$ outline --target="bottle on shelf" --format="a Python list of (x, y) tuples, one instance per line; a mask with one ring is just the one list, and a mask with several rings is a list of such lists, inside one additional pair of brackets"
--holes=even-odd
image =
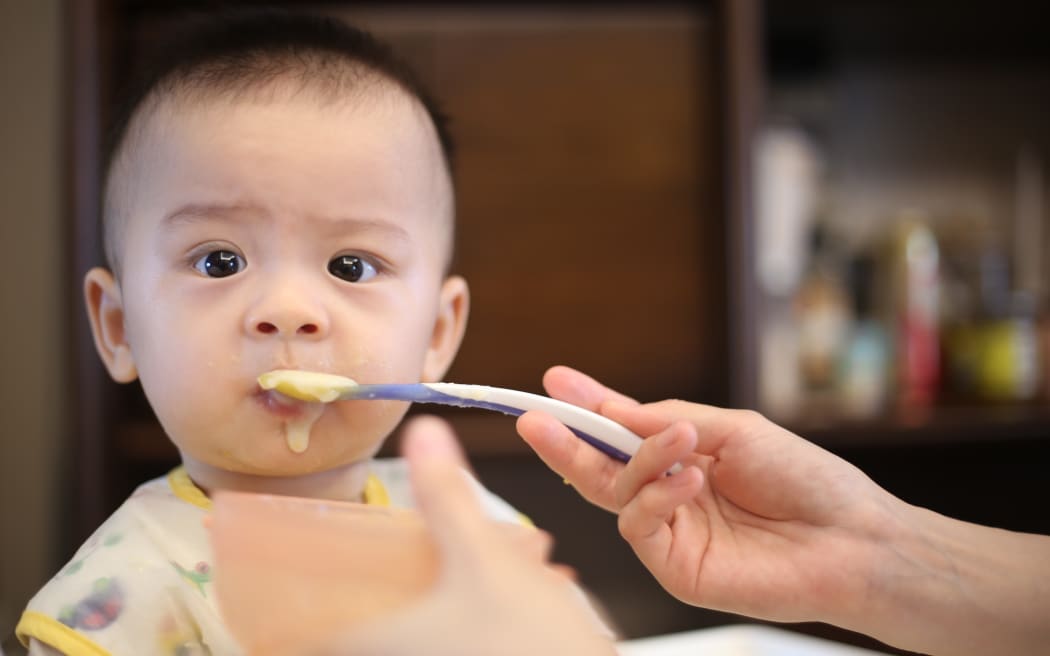
[(994, 239), (984, 239), (977, 248), (979, 255), (975, 257), (974, 306), (970, 312), (957, 318), (946, 328), (944, 341), (947, 369), (950, 376), (950, 389), (957, 400), (972, 403), (996, 403), (1027, 402), (1037, 395), (1041, 369), (1036, 303), (1031, 294), (1014, 289), (1011, 272), (1011, 263)]
[(839, 378), (840, 397), (844, 414), (855, 419), (867, 419), (878, 415), (884, 408), (888, 388), (889, 356), (888, 341), (885, 328), (875, 312), (875, 294), (876, 274), (874, 257), (866, 253), (855, 255), (851, 260), (848, 273), (850, 295), (853, 308), (853, 320), (842, 354)]
[(808, 266), (794, 298), (794, 306), (798, 336), (798, 363), (802, 382), (807, 394), (808, 406), (820, 405), (822, 399), (832, 400), (836, 389), (840, 358), (848, 333), (850, 322), (849, 298), (845, 288), (838, 256), (831, 244), (827, 227), (819, 222), (813, 226), (810, 240), (811, 252)]
[(936, 399), (941, 377), (940, 344), (940, 257), (937, 239), (922, 213), (912, 210), (901, 212), (892, 242), (891, 258), (893, 287), (892, 292), (895, 321), (894, 337), (896, 376), (898, 387), (897, 400), (904, 410), (928, 409)]
[(1020, 294), (1014, 297), (1010, 314), (989, 325), (982, 370), (982, 391), (985, 397), (994, 401), (1028, 401), (1034, 398), (1038, 390), (1040, 371), (1040, 354), (1035, 309), (1034, 305), (1027, 296)]

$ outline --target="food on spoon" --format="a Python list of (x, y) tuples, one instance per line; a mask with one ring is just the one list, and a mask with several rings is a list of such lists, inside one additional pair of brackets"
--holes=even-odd
[(309, 402), (329, 403), (336, 400), (344, 393), (358, 385), (352, 378), (332, 374), (299, 370), (273, 370), (258, 376), (258, 383), (265, 390), (274, 390), (289, 397), (299, 400)]

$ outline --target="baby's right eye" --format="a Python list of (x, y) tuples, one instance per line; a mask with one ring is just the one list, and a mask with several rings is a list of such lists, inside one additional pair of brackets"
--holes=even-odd
[(226, 250), (216, 250), (208, 253), (197, 260), (193, 266), (199, 272), (210, 277), (219, 278), (230, 276), (243, 270), (246, 265), (244, 258), (234, 252)]

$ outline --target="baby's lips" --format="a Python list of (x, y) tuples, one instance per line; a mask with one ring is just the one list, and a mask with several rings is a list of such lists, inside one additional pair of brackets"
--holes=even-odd
[(301, 415), (303, 411), (304, 402), (287, 396), (275, 390), (265, 390), (259, 386), (256, 397), (263, 406), (269, 411), (274, 414), (284, 418), (292, 418)]

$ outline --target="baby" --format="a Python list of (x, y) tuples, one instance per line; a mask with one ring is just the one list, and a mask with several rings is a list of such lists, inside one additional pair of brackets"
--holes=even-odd
[[(275, 368), (338, 373), (362, 382), (438, 381), (460, 347), (468, 312), (468, 284), (448, 271), (453, 247), (454, 197), (449, 164), (449, 142), (441, 116), (411, 74), (370, 36), (329, 19), (266, 13), (214, 19), (184, 36), (157, 66), (121, 123), (107, 169), (103, 214), (108, 267), (88, 271), (83, 287), (96, 346), (111, 376), (120, 383), (140, 380), (152, 408), (182, 457), (180, 468), (139, 488), (30, 602), (16, 632), (32, 653), (99, 654), (239, 654), (217, 611), (211, 581), (210, 548), (203, 524), (212, 490), (225, 489), (408, 506), (412, 500), (401, 462), (372, 459), (408, 409), (404, 402), (335, 403), (319, 409), (261, 389), (256, 377)], [(518, 522), (516, 510), (477, 486), (483, 503), (494, 518)]]

